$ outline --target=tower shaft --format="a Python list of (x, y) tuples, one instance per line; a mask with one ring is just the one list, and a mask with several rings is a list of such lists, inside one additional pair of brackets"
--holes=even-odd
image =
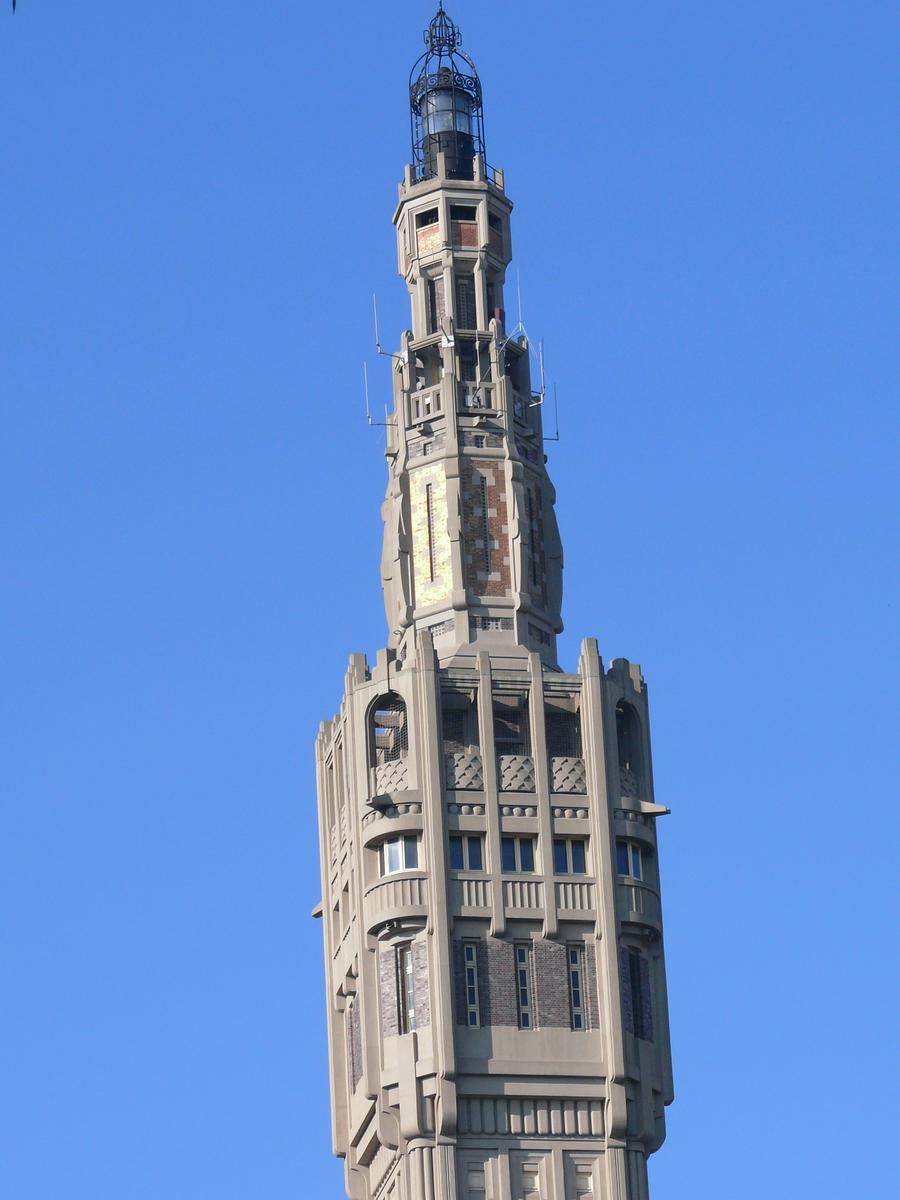
[(340, 711), (320, 727), (316, 755), (334, 1152), (345, 1159), (347, 1194), (355, 1200), (648, 1200), (646, 1158), (662, 1144), (672, 1088), (656, 831), (663, 808), (654, 802), (647, 689), (638, 666), (620, 658), (604, 665), (594, 638), (584, 640), (574, 673), (558, 666), (562, 557), (543, 445), (541, 395), (531, 384), (531, 349), (522, 329), (507, 330), (503, 287), (511, 254), (510, 203), (501, 173), (485, 165), (480, 83), (469, 59), (460, 64), (459, 34), (441, 7), (426, 36), (427, 50), (411, 88), (413, 151), (394, 214), (400, 270), (411, 298), (412, 322), (392, 360), (394, 409), (388, 424), (382, 577), (390, 640), (373, 663), (351, 654)]

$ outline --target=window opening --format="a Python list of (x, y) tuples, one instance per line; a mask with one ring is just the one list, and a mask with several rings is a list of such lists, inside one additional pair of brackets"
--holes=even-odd
[(465, 978), (467, 1026), (472, 1027), (479, 1027), (480, 1021), (479, 988), (477, 954), (477, 942), (464, 942), (463, 946)]
[(477, 329), (475, 281), (471, 274), (461, 274), (456, 276), (455, 287), (456, 313), (456, 326), (461, 329)]
[(377, 702), (372, 717), (375, 766), (401, 759), (408, 752), (408, 735), (405, 702), (395, 693), (390, 693)]
[(483, 838), (479, 835), (466, 835), (452, 834), (449, 838), (449, 865), (452, 870), (483, 871)]
[(384, 876), (401, 871), (418, 869), (418, 837), (414, 835), (405, 836), (389, 839), (381, 843), (381, 874)]
[(628, 876), (638, 880), (643, 880), (642, 848), (636, 843), (620, 840), (616, 842), (617, 864), (617, 874)]
[(579, 946), (568, 946), (568, 962), (569, 989), (572, 1029), (576, 1031), (584, 1030), (586, 1026), (583, 984), (583, 948)]
[(491, 574), (491, 538), (489, 524), (488, 491), (487, 479), (481, 475), (480, 484), (480, 490), (484, 568), (486, 573)]
[(533, 837), (525, 837), (503, 836), (501, 840), (501, 851), (502, 871), (507, 872), (534, 873), (535, 868), (534, 841)]
[(581, 736), (579, 714), (572, 712), (552, 708), (548, 706), (546, 710), (546, 732), (549, 757), (565, 757), (580, 758), (582, 754)]
[(416, 1028), (415, 1007), (415, 980), (411, 944), (397, 947), (396, 956), (398, 1008), (398, 1027), (401, 1034), (409, 1033)]
[[(432, 493), (433, 487), (432, 483), (426, 483), (425, 490), (427, 525), (429, 570), (430, 580), (435, 581), (435, 549), (434, 526), (434, 517)], [(431, 450), (431, 443), (425, 443), (428, 449), (423, 448), (423, 454)]]
[(433, 334), (442, 330), (446, 313), (444, 281), (443, 276), (427, 279), (427, 302), (428, 332)]
[(519, 1027), (523, 1029), (533, 1029), (531, 950), (531, 943), (516, 943), (515, 948), (516, 980)]
[(509, 755), (528, 756), (531, 752), (527, 701), (519, 707), (494, 706), (494, 732), (496, 752), (499, 755)]
[(559, 874), (586, 874), (586, 839), (556, 838), (554, 842), (554, 873)]
[(628, 955), (629, 979), (631, 994), (632, 1016), (635, 1036), (642, 1039), (652, 1041), (653, 1037), (649, 969), (647, 961), (638, 953), (629, 950)]

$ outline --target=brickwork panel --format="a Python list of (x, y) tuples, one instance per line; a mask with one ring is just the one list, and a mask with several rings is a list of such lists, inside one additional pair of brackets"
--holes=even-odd
[[(508, 508), (503, 464), (494, 460), (472, 459), (462, 474), (461, 486), (464, 566), (466, 585), (479, 596), (508, 596), (511, 591), (511, 575)], [(485, 549), (485, 498), (490, 564), (489, 572)]]
[(397, 1035), (399, 1031), (398, 1024), (398, 1005), (395, 955), (393, 949), (380, 951), (379, 960), (379, 969), (382, 1033), (384, 1037)]
[(569, 1028), (571, 1024), (567, 951), (566, 944), (538, 938), (534, 943), (533, 955), (536, 1010), (536, 1024), (538, 1028)]
[(416, 1027), (420, 1029), (429, 1027), (431, 1023), (429, 976), (427, 944), (423, 941), (417, 941), (412, 944), (411, 950), (413, 963), (414, 985), (414, 998)]

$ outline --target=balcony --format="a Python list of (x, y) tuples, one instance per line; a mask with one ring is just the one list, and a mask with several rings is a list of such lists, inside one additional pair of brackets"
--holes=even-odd
[(408, 765), (405, 759), (401, 758), (378, 765), (375, 769), (375, 795), (387, 795), (395, 792), (406, 791), (409, 787), (409, 776)]
[(421, 421), (428, 420), (441, 413), (442, 409), (441, 392), (440, 384), (430, 387), (412, 391), (409, 396), (409, 419), (412, 424)]
[(522, 755), (502, 755), (497, 756), (497, 770), (499, 787), (500, 791), (509, 792), (535, 792), (535, 780), (534, 761), (530, 756)]
[(364, 899), (364, 908), (366, 928), (370, 933), (389, 921), (426, 916), (428, 909), (428, 890), (427, 877), (423, 874), (414, 874), (404, 872), (381, 879), (366, 891)]
[(473, 915), (471, 910), (478, 910), (474, 915), (488, 915), (491, 909), (492, 899), (492, 887), (490, 878), (479, 877), (477, 878), (459, 878), (451, 879), (449, 886), (452, 910), (455, 915)]
[(561, 914), (575, 913), (593, 915), (595, 910), (595, 886), (592, 882), (582, 881), (557, 881), (555, 885), (556, 901), (557, 907)]
[(581, 757), (553, 756), (550, 761), (551, 769), (551, 789), (554, 793), (565, 794), (586, 794), (586, 774), (584, 761)]
[(446, 753), (444, 757), (445, 769), (445, 785), (448, 790), (483, 790), (484, 786), (481, 756), (477, 753), (465, 752)]
[(505, 909), (509, 912), (513, 910), (529, 910), (533, 912), (542, 912), (544, 903), (543, 894), (543, 882), (538, 879), (505, 879), (503, 883), (503, 901)]
[(494, 394), (494, 385), (489, 383), (462, 382), (458, 385), (459, 389), (458, 400), (459, 408), (463, 411), (495, 411)]
[(657, 930), (661, 930), (661, 906), (659, 897), (656, 892), (643, 883), (635, 880), (624, 882), (620, 881), (617, 887), (617, 904), (620, 921), (636, 924), (648, 925)]

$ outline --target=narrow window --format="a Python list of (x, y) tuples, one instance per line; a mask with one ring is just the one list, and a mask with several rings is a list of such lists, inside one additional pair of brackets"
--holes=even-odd
[(485, 477), (481, 475), (480, 484), (480, 492), (482, 525), (484, 570), (488, 575), (491, 571), (491, 538), (489, 524), (488, 485)]
[(475, 283), (472, 274), (461, 274), (456, 277), (455, 286), (456, 312), (456, 326), (461, 329), (473, 330), (477, 328)]
[(652, 1014), (649, 975), (649, 965), (641, 955), (629, 950), (628, 955), (629, 979), (631, 994), (634, 1034), (637, 1038), (653, 1041)]
[(572, 1029), (576, 1031), (584, 1030), (586, 1026), (585, 1017), (583, 981), (583, 948), (579, 946), (568, 946), (568, 967), (570, 1002)]
[(441, 275), (427, 280), (427, 305), (428, 333), (436, 333), (442, 331), (445, 315), (445, 305), (444, 280)]
[(467, 1026), (472, 1027), (478, 1027), (480, 1023), (479, 988), (477, 956), (477, 942), (464, 942), (463, 948), (465, 976), (466, 1008)]
[(530, 756), (531, 750), (528, 703), (526, 699), (519, 706), (514, 703), (510, 705), (497, 701), (494, 707), (494, 732), (496, 752), (498, 756)]
[(415, 1011), (415, 984), (411, 945), (407, 944), (396, 949), (398, 1012), (398, 1027), (401, 1034), (408, 1033), (416, 1028)]
[(389, 693), (377, 702), (372, 712), (371, 725), (372, 749), (372, 765), (379, 766), (404, 758), (408, 750), (408, 734), (406, 718), (406, 708), (402, 699), (394, 693)]
[(531, 947), (531, 943), (516, 943), (515, 948), (516, 982), (519, 1028), (524, 1029), (533, 1029)]
[(530, 569), (532, 586), (536, 588), (538, 583), (538, 543), (537, 530), (534, 513), (534, 505), (532, 492), (530, 487), (526, 492), (528, 524), (529, 532)]
[(434, 582), (435, 576), (435, 550), (434, 527), (434, 518), (432, 494), (432, 483), (426, 483), (425, 490), (428, 543), (428, 549), (430, 580)]
[(449, 865), (452, 870), (460, 870), (464, 869), (464, 856), (463, 837), (456, 835), (451, 835), (449, 839)]

